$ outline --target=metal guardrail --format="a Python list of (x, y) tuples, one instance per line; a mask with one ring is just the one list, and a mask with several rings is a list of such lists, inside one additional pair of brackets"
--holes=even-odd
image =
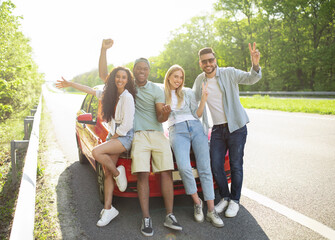
[(303, 96), (310, 97), (335, 97), (335, 92), (330, 92), (332, 91), (326, 92), (327, 91), (309, 92), (291, 91), (290, 92), (278, 91), (242, 91), (241, 90), (240, 95), (260, 95), (279, 96), (298, 96), (305, 97)]
[(34, 120), (28, 146), (27, 153), (26, 153), (24, 169), (22, 175), (21, 183), (16, 207), (14, 219), (11, 231), (10, 240), (30, 240), (34, 239), (33, 231), (34, 231), (35, 206), (36, 184), (37, 160), (39, 145), (39, 130), (41, 111), (41, 96), (39, 102), (36, 112), (34, 116)]
[(11, 143), (11, 162), (12, 170), (12, 184), (14, 184), (15, 185), (17, 181), (17, 171), (16, 167), (17, 163), (16, 150), (18, 149), (22, 149), (27, 148), (28, 144), (29, 144), (29, 140), (12, 140)]

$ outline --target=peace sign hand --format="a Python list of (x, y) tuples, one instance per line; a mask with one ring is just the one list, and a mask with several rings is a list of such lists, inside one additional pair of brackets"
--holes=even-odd
[(250, 42), (249, 45), (249, 49), (252, 63), (253, 67), (257, 67), (259, 66), (260, 54), (259, 50), (257, 49), (256, 48), (256, 44), (254, 41), (253, 46), (253, 47), (252, 49)]
[(208, 97), (208, 89), (207, 91), (208, 86), (208, 82), (207, 80), (206, 85), (203, 81), (202, 84), (202, 93), (201, 100), (206, 102)]

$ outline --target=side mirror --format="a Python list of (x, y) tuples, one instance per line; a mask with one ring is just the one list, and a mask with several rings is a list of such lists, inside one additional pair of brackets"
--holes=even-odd
[(97, 122), (93, 121), (93, 117), (91, 113), (85, 113), (87, 114), (82, 114), (77, 117), (77, 121), (80, 123), (85, 124), (90, 124), (95, 125), (96, 123)]

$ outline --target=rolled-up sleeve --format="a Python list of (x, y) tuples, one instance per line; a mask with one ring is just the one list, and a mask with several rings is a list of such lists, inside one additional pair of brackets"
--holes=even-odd
[(129, 130), (133, 128), (135, 110), (134, 97), (130, 94), (126, 94), (119, 100), (121, 100), (120, 119), (116, 119), (117, 124), (119, 121), (120, 125), (116, 128), (116, 133), (120, 136), (125, 136)]
[(235, 78), (232, 79), (236, 79), (237, 83), (240, 84), (250, 85), (254, 84), (259, 81), (262, 77), (261, 69), (260, 67), (258, 74), (252, 67), (250, 71), (251, 72), (246, 72), (238, 69), (234, 69), (235, 71)]

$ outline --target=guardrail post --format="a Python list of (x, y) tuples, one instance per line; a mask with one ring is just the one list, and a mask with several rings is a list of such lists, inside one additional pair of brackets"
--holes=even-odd
[(34, 116), (27, 116), (24, 120), (24, 140), (30, 139), (29, 138), (29, 126), (32, 126), (34, 121)]
[(37, 110), (38, 109), (31, 109), (31, 111), (30, 111), (32, 116), (34, 116)]
[(26, 148), (28, 146), (29, 140), (24, 140), (20, 141), (16, 140), (12, 140), (11, 143), (11, 156), (12, 174), (12, 183), (15, 184), (17, 179), (17, 175), (16, 164), (17, 164), (16, 157), (16, 150), (19, 149)]

